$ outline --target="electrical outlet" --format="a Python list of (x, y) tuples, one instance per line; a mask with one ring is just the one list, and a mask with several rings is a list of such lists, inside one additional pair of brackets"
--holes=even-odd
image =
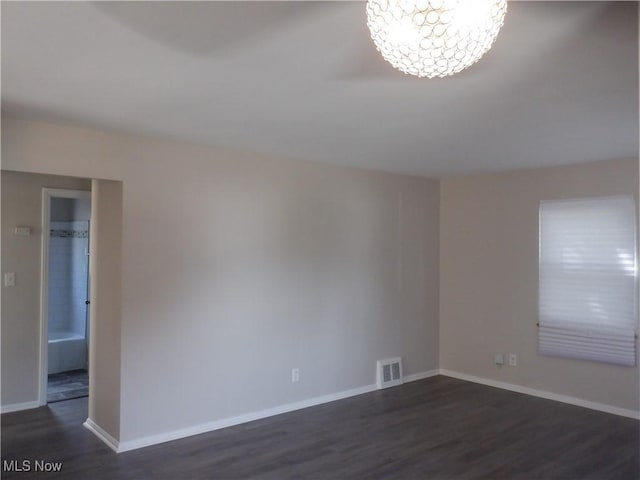
[(517, 355), (513, 353), (510, 353), (508, 357), (509, 365), (514, 367), (517, 366)]
[(291, 372), (291, 379), (292, 383), (294, 383), (299, 382), (300, 376), (300, 372), (299, 368), (293, 368)]
[(502, 353), (496, 353), (494, 356), (494, 361), (496, 365), (504, 365), (504, 354)]
[(13, 273), (5, 273), (4, 276), (4, 286), (7, 287), (15, 287), (15, 281), (16, 281), (15, 277), (15, 273), (11, 272)]

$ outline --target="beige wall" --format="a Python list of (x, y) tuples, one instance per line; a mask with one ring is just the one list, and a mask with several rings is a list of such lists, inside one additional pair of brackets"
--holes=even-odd
[[(541, 356), (537, 354), (538, 230), (538, 208), (540, 200), (623, 194), (633, 194), (637, 199), (638, 177), (638, 160), (604, 162), (596, 164), (444, 179), (441, 183), (441, 232), (440, 368), (638, 411), (638, 369), (582, 361)], [(496, 367), (493, 362), (494, 352), (514, 353), (518, 354), (519, 366)]]
[(90, 315), (91, 323), (90, 350), (89, 419), (117, 440), (120, 436), (121, 349), (122, 297), (122, 183), (118, 181), (93, 180), (92, 184), (90, 261), (91, 283), (91, 305)]
[[(638, 370), (537, 356), (537, 210), (540, 199), (637, 192), (637, 163), (632, 161), (455, 178), (439, 181), (275, 158), (179, 143), (5, 118), (2, 133), (2, 169), (118, 180), (101, 184), (114, 197), (123, 217), (110, 219), (122, 227), (121, 262), (105, 273), (109, 284), (116, 287), (116, 296), (103, 312), (109, 346), (100, 365), (102, 392), (93, 390), (92, 419), (109, 434), (126, 442), (374, 383), (374, 360), (395, 355), (403, 356), (406, 375), (441, 368), (637, 410)], [(18, 174), (3, 171), (2, 210), (2, 271), (17, 271), (21, 283), (23, 266), (9, 263), (16, 258), (35, 274), (25, 290), (2, 289), (2, 404), (30, 401), (37, 390), (37, 304), (39, 280), (39, 239), (34, 255), (5, 239), (8, 225), (28, 223), (16, 201), (5, 201), (5, 194), (21, 198), (23, 188), (4, 179)], [(520, 366), (497, 369), (491, 362), (494, 351), (518, 353)], [(104, 255), (118, 263), (118, 245), (113, 239), (104, 241), (117, 251)], [(292, 367), (300, 368), (300, 383), (290, 383)]]
[[(11, 405), (38, 401), (40, 353), (40, 299), (42, 223), (42, 187), (89, 190), (91, 185), (89, 180), (43, 175), (34, 175), (2, 170), (1, 175), (2, 188), (1, 193), (2, 214), (1, 253), (1, 272), (16, 272), (16, 286), (11, 288), (2, 287), (1, 350), (1, 358), (2, 390), (1, 401), (3, 407)], [(14, 235), (14, 226), (31, 226), (32, 232), (28, 237)]]
[[(104, 366), (121, 372), (120, 432), (100, 424), (111, 436), (128, 441), (375, 383), (375, 359), (402, 355), (406, 375), (427, 371), (438, 367), (439, 185), (433, 180), (266, 157), (192, 145), (5, 118), (2, 133), (2, 156), (4, 169), (118, 180), (123, 184), (121, 365)], [(300, 368), (300, 383), (290, 383), (291, 368)]]

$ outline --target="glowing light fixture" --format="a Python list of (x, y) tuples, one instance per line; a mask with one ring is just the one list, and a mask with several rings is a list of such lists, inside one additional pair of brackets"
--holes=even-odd
[(373, 41), (382, 55), (391, 65), (405, 73), (421, 77), (444, 77), (460, 72), (476, 62), (491, 48), (503, 24), (507, 6), (506, 0), (368, 0), (366, 6), (367, 22)]

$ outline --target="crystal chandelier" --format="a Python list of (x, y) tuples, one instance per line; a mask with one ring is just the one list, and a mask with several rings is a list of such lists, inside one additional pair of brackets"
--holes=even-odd
[(407, 74), (429, 78), (450, 76), (461, 71), (478, 61), (492, 46), (504, 21), (507, 5), (506, 0), (368, 0), (366, 5), (367, 23), (374, 43), (384, 58), (396, 68)]

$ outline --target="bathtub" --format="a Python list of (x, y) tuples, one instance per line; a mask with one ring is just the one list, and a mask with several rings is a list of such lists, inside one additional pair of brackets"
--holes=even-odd
[(87, 367), (87, 360), (86, 356), (87, 352), (85, 337), (74, 332), (50, 332), (48, 342), (48, 373), (50, 374), (79, 369), (83, 369)]

